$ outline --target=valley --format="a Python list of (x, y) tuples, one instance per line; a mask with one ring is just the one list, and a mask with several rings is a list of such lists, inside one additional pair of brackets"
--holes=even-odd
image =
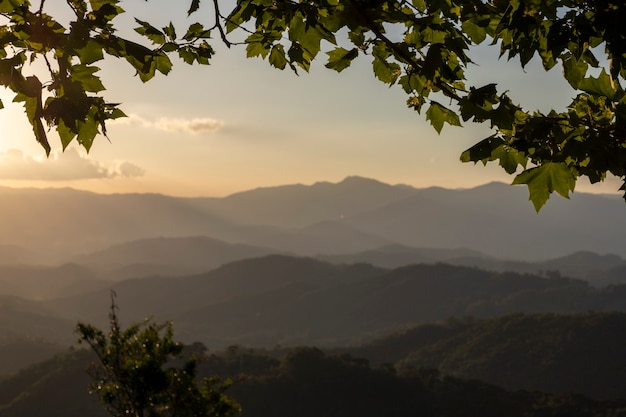
[[(484, 415), (514, 408), (520, 401), (539, 409), (582, 400), (563, 396), (572, 391), (587, 396), (590, 415), (601, 410), (622, 410), (626, 389), (622, 382), (626, 317), (626, 253), (622, 244), (624, 203), (603, 195), (575, 194), (570, 202), (553, 201), (539, 217), (525, 201), (524, 190), (495, 183), (471, 190), (419, 189), (351, 176), (338, 184), (295, 185), (253, 190), (223, 198), (178, 198), (159, 195), (101, 195), (71, 190), (0, 189), (7, 210), (0, 222), (1, 236), (15, 236), (0, 244), (0, 358), (0, 386), (21, 388), (1, 388), (0, 416), (40, 416), (26, 404), (51, 402), (68, 417), (86, 412), (99, 416), (90, 397), (81, 395), (75, 412), (45, 396), (54, 391), (41, 389), (56, 378), (84, 385), (88, 379), (77, 370), (90, 361), (88, 353), (76, 345), (75, 323), (82, 322), (105, 328), (113, 294), (124, 325), (144, 320), (173, 321), (176, 339), (192, 346), (205, 346), (206, 375), (219, 371), (223, 378), (234, 378), (233, 396), (257, 410), (259, 393), (270, 396), (290, 379), (291, 359), (302, 356), (303, 375), (309, 375), (308, 361), (318, 361), (339, 385), (341, 378), (371, 378), (372, 388), (381, 384), (404, 406), (411, 404), (403, 390), (422, 388), (424, 404), (446, 408), (432, 396), (435, 382), (444, 397), (463, 386), (475, 399), (490, 391), (504, 402)], [(235, 352), (241, 363), (257, 363), (259, 368), (234, 370), (225, 365)], [(546, 404), (533, 391), (543, 391), (555, 396)], [(46, 217), (39, 228), (32, 221)], [(259, 411), (243, 415), (268, 415)], [(283, 415), (276, 407), (271, 415)]]

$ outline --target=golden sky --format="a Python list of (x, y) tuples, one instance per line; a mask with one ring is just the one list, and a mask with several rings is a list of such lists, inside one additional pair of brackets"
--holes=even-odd
[[(58, 139), (51, 135), (53, 153), (49, 159), (36, 143), (20, 106), (10, 103), (0, 91), (6, 108), (0, 111), (2, 138), (0, 142), (0, 186), (72, 187), (102, 192), (151, 192), (191, 196), (219, 196), (260, 186), (340, 180), (349, 175), (369, 177), (390, 183), (406, 183), (420, 188), (435, 185), (450, 188), (466, 188), (492, 181), (512, 182), (512, 178), (496, 166), (464, 164), (459, 161), (460, 152), (492, 133), (488, 127), (470, 124), (463, 128), (445, 127), (439, 137), (422, 116), (404, 106), (406, 98), (399, 87), (388, 88), (373, 77), (368, 57), (363, 57), (352, 67), (338, 74), (324, 68), (321, 62), (313, 66), (310, 74), (276, 70), (260, 59), (246, 59), (244, 47), (224, 48), (217, 38), (211, 42), (218, 51), (210, 67), (188, 66), (176, 60), (173, 72), (142, 85), (129, 66), (112, 58), (100, 63), (107, 101), (122, 103), (129, 118), (109, 124), (109, 139), (99, 136), (89, 154), (73, 146), (61, 154)], [(572, 92), (562, 79), (559, 67), (547, 74), (533, 64), (523, 72), (517, 63), (508, 64), (497, 61), (497, 52), (479, 50), (477, 54), (479, 65), (470, 70), (470, 77), (478, 83), (498, 82), (501, 89), (509, 89), (513, 98), (543, 110), (566, 105)], [(173, 6), (171, 1), (152, 1), (121, 5), (129, 10), (123, 21), (130, 30), (133, 15), (165, 27), (171, 18), (182, 27), (193, 22), (185, 20), (187, 7)], [(614, 193), (620, 185), (615, 180), (589, 188), (580, 180), (577, 190)]]

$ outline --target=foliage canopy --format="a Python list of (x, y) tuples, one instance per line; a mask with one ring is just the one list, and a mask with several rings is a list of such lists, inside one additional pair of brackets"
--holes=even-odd
[(79, 323), (76, 330), (80, 337), (80, 341), (88, 344), (100, 360), (90, 368), (93, 392), (97, 393), (109, 413), (116, 417), (151, 417), (156, 416), (169, 417), (233, 417), (240, 411), (238, 404), (223, 394), (230, 384), (222, 381), (217, 377), (204, 378), (200, 382), (197, 377), (197, 362), (195, 357), (183, 357), (183, 345), (174, 341), (171, 323), (157, 324), (149, 320), (132, 325), (125, 329), (121, 329), (116, 312), (116, 306), (113, 301), (109, 315), (110, 327), (108, 334), (89, 324)]
[[(14, 101), (23, 102), (36, 139), (50, 153), (47, 130), (54, 127), (65, 149), (74, 139), (88, 151), (98, 133), (106, 135), (106, 121), (124, 116), (117, 104), (107, 102), (100, 94), (105, 88), (97, 75), (99, 69), (95, 64), (107, 55), (127, 60), (144, 83), (159, 73), (168, 74), (172, 67), (170, 56), (177, 55), (186, 63), (208, 64), (214, 52), (207, 40), (216, 32), (224, 44), (243, 43), (248, 57), (261, 57), (277, 68), (308, 71), (313, 60), (324, 51), (327, 67), (341, 73), (360, 55), (370, 56), (374, 76), (383, 83), (399, 86), (407, 94), (407, 106), (422, 113), (439, 133), (445, 124), (460, 126), (465, 122), (488, 123), (494, 133), (461, 154), (462, 162), (497, 162), (509, 174), (515, 175), (513, 184), (527, 184), (533, 204), (538, 211), (554, 191), (567, 198), (581, 175), (594, 183), (604, 180), (609, 173), (624, 180), (621, 190), (626, 191), (626, 98), (622, 84), (626, 76), (626, 33), (621, 26), (626, 19), (626, 4), (619, 0), (238, 0), (227, 14), (221, 12), (219, 0), (213, 0), (207, 7), (212, 8), (212, 24), (193, 23), (182, 32), (170, 24), (160, 29), (138, 18), (135, 31), (146, 39), (145, 45), (118, 36), (113, 21), (123, 11), (118, 0), (65, 0), (75, 16), (66, 27), (44, 11), (44, 0), (34, 7), (28, 0), (0, 0), (0, 13), (5, 21), (0, 30), (4, 48), (0, 53), (0, 84), (14, 92)], [(547, 71), (558, 66), (571, 87), (573, 99), (566, 109), (549, 111), (525, 110), (495, 84), (474, 85), (466, 77), (466, 69), (472, 62), (470, 47), (484, 43), (499, 49), (501, 58), (517, 59), (523, 68), (536, 56)], [(45, 62), (48, 74), (25, 75), (26, 64), (37, 60)], [(201, 7), (201, 0), (190, 0), (188, 15), (195, 15)], [(242, 42), (230, 42), (236, 31), (244, 36)]]

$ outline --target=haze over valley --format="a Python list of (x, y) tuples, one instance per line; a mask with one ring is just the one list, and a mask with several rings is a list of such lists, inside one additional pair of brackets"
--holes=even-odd
[[(460, 380), (481, 380), (505, 390), (541, 390), (557, 394), (575, 390), (598, 401), (626, 397), (626, 387), (611, 361), (623, 362), (624, 344), (618, 334), (626, 334), (626, 260), (624, 202), (613, 196), (575, 193), (569, 201), (555, 197), (537, 216), (524, 188), (492, 183), (472, 189), (415, 188), (405, 185), (392, 185), (361, 177), (349, 177), (340, 182), (260, 188), (220, 198), (184, 198), (153, 194), (98, 194), (70, 189), (0, 189), (4, 215), (0, 220), (0, 354), (9, 360), (0, 363), (0, 384), (24, 385), (29, 403), (42, 401), (41, 378), (75, 378), (89, 357), (75, 350), (74, 325), (79, 321), (105, 327), (113, 293), (124, 325), (143, 320), (173, 321), (176, 338), (188, 344), (201, 343), (212, 353), (212, 364), (230, 377), (227, 364), (232, 351), (258, 365), (264, 384), (287, 370), (298, 355), (335, 367), (357, 366), (344, 355), (367, 359), (373, 370), (404, 378), (416, 370), (432, 369)], [(36, 415), (19, 396), (0, 395), (0, 415)], [(246, 380), (232, 389), (243, 398), (248, 398)], [(581, 369), (579, 378), (563, 373), (569, 366)], [(592, 357), (596, 366), (579, 368), (584, 359)], [(326, 351), (296, 350), (299, 345)], [(527, 357), (528, 346), (533, 346), (537, 353)], [(601, 344), (591, 348), (591, 339)]]

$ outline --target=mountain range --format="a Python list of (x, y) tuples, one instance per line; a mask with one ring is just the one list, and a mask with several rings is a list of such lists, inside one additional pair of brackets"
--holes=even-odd
[(61, 344), (71, 341), (73, 324), (79, 321), (105, 326), (113, 289), (123, 322), (141, 321), (149, 316), (158, 321), (173, 320), (179, 338), (187, 342), (202, 341), (212, 348), (240, 344), (249, 346), (304, 345), (334, 346), (360, 343), (373, 337), (421, 323), (431, 322), (454, 316), (492, 317), (517, 312), (533, 313), (540, 312), (571, 313), (589, 311), (626, 310), (626, 284), (594, 288), (585, 281), (562, 277), (541, 277), (536, 275), (488, 271), (470, 267), (441, 264), (418, 264), (389, 269), (362, 263), (337, 265), (310, 258), (279, 255), (271, 255), (232, 262), (205, 273), (178, 277), (152, 276), (112, 282), (95, 290), (36, 301), (10, 297), (0, 298), (0, 305), (6, 318), (2, 328), (11, 337), (39, 337)]
[(413, 248), (464, 249), (503, 259), (534, 261), (564, 256), (580, 251), (626, 256), (622, 238), (626, 232), (626, 205), (616, 196), (575, 193), (570, 200), (554, 197), (538, 215), (529, 202), (524, 188), (492, 183), (471, 189), (453, 190), (438, 188), (417, 189), (406, 185), (391, 185), (360, 177), (349, 177), (338, 183), (321, 182), (310, 185), (289, 185), (251, 190), (220, 198), (180, 198), (155, 194), (121, 194), (103, 195), (69, 189), (22, 189), (0, 188), (4, 214), (0, 220), (0, 263), (59, 264), (72, 261), (77, 257), (135, 240), (202, 236), (230, 243), (263, 247), (275, 252), (307, 256), (348, 254), (397, 245)]
[(4, 216), (0, 220), (0, 349), (10, 353), (42, 341), (43, 350), (32, 349), (32, 358), (74, 343), (73, 327), (78, 320), (105, 326), (113, 289), (126, 322), (146, 319), (175, 321), (177, 334), (185, 341), (200, 340), (213, 348), (239, 344), (258, 346), (313, 344), (324, 346), (359, 343), (388, 332), (453, 316), (493, 317), (516, 312), (546, 312), (569, 313), (591, 310), (626, 310), (626, 264), (621, 238), (626, 234), (625, 203), (611, 196), (576, 193), (570, 201), (555, 198), (537, 216), (523, 189), (494, 183), (468, 190), (417, 189), (404, 185), (390, 185), (366, 178), (349, 177), (340, 182), (261, 188), (221, 198), (181, 198), (152, 194), (125, 194), (103, 195), (68, 189), (45, 190), (0, 188)]

